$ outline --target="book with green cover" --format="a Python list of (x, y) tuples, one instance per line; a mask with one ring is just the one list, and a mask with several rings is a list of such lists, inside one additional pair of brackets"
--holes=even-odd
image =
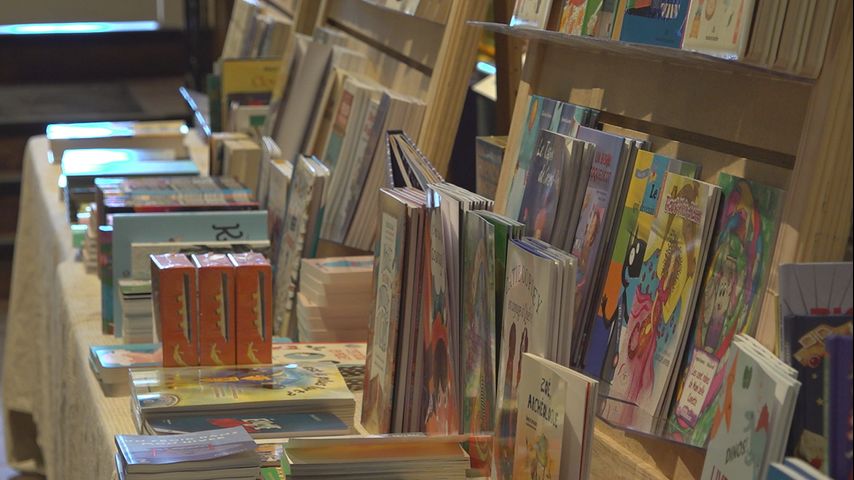
[(783, 195), (781, 190), (721, 172), (718, 182), (724, 197), (717, 221), (717, 232), (706, 275), (704, 293), (699, 300), (692, 334), (689, 342), (682, 380), (665, 433), (674, 439), (697, 446), (704, 446), (710, 430), (713, 412), (725, 374), (722, 363), (735, 335), (739, 333), (753, 335), (757, 328), (764, 290), (767, 282), (779, 221)]

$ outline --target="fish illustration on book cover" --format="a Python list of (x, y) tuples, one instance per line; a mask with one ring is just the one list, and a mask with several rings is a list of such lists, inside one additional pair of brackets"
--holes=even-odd
[(742, 333), (753, 335), (757, 328), (762, 296), (768, 277), (776, 234), (778, 230), (782, 191), (759, 183), (722, 173), (718, 180), (724, 199), (717, 221), (717, 232), (706, 275), (704, 293), (699, 299), (692, 338), (688, 341), (686, 366), (666, 432), (673, 439), (697, 446), (705, 446), (715, 404), (725, 374), (720, 366), (736, 334)]

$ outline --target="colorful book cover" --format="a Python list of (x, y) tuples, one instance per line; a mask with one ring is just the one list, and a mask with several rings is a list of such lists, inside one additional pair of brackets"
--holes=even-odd
[(270, 259), (272, 264), (276, 265), (280, 249), (284, 228), (287, 209), (288, 195), (289, 189), (293, 174), (293, 165), (289, 163), (270, 162), (269, 171), (269, 191), (267, 205), (269, 220), (269, 231), (271, 250), (271, 255)]
[(565, 171), (568, 163), (567, 137), (550, 131), (542, 130), (539, 135), (536, 148), (528, 170), (518, 220), (526, 226), (526, 235), (547, 241), (551, 238)]
[(590, 169), (576, 232), (568, 232), (573, 239), (571, 253), (578, 259), (574, 318), (579, 319), (584, 318), (590, 294), (600, 262), (599, 260), (603, 247), (603, 239), (608, 221), (609, 213), (614, 211), (610, 204), (617, 202), (622, 187), (619, 183), (626, 168), (625, 149), (625, 138), (585, 127), (578, 127), (578, 139), (592, 143), (596, 146), (593, 163)]
[(211, 416), (201, 415), (173, 416), (147, 419), (147, 424), (154, 433), (158, 435), (189, 433), (235, 427), (242, 427), (254, 438), (282, 438), (300, 436), (319, 436), (349, 433), (350, 427), (334, 414), (325, 412), (307, 413), (271, 413), (260, 412), (248, 415), (229, 415)]
[(582, 35), (585, 27), (587, 18), (586, 13), (588, 0), (561, 0), (562, 6), (560, 12), (561, 14), (558, 26), (558, 31), (572, 35)]
[[(494, 301), (495, 323), (495, 336), (496, 340), (501, 338), (502, 333), (504, 296), (505, 291), (503, 287), (505, 282), (506, 274), (506, 266), (508, 246), (511, 239), (517, 239), (521, 238), (524, 225), (508, 218), (491, 212), (483, 212), (483, 217), (493, 225), (494, 235), (494, 273), (495, 297)], [(496, 345), (494, 361), (496, 365), (500, 355), (498, 351), (501, 345)]]
[(400, 319), (406, 232), (406, 206), (387, 189), (380, 189), (381, 214), (375, 256), (374, 281), (375, 291), (374, 310), (369, 329), (366, 368), (366, 381), (362, 409), (362, 424), (369, 433), (388, 433), (390, 428), (393, 399), (393, 384), (397, 343), (397, 333)]
[(781, 428), (781, 417), (785, 417), (783, 410), (786, 406), (779, 403), (776, 392), (782, 379), (772, 371), (775, 367), (742, 344), (734, 343), (734, 348), (729, 350), (723, 369), (726, 373), (721, 389), (723, 393), (715, 408), (701, 480), (736, 479), (764, 479), (763, 470), (767, 469), (769, 444)]
[(350, 78), (345, 83), (337, 109), (324, 153), (323, 159), (326, 165), (334, 169), (340, 156), (352, 109), (353, 102), (355, 95), (356, 86)]
[(586, 6), (584, 10), (584, 14), (581, 35), (592, 36), (597, 27), (598, 23), (601, 21), (603, 4), (604, 4), (603, 0), (586, 0)]
[(117, 302), (113, 289), (112, 248), (112, 241), (113, 227), (110, 225), (98, 225), (97, 242), (98, 253), (97, 258), (98, 266), (97, 270), (101, 285), (101, 301), (102, 333), (106, 335), (113, 335), (116, 330), (115, 325), (114, 302)]
[(285, 480), (285, 475), (283, 470), (281, 466), (274, 467), (265, 467), (260, 470), (262, 480)]
[(495, 391), (495, 308), (495, 227), (476, 212), (469, 211), (465, 217), (463, 261), (462, 324), (462, 359), (464, 367), (463, 424), (463, 433), (481, 433), (493, 431)]
[(453, 360), (450, 333), (449, 293), (447, 289), (446, 254), (441, 209), (437, 207), (431, 209), (429, 215), (429, 233), (425, 239), (428, 247), (423, 250), (430, 253), (429, 267), (424, 271), (422, 310), (422, 328), (424, 343), (423, 361), (424, 369), (424, 397), (422, 401), (424, 408), (424, 432), (438, 434), (455, 433), (459, 431), (460, 408), (457, 395), (456, 366)]
[(830, 336), (825, 339), (825, 345), (827, 353), (827, 360), (825, 364), (825, 391), (824, 398), (828, 401), (824, 420), (828, 443), (825, 471), (834, 479), (851, 479), (854, 472), (854, 463), (852, 463), (852, 450), (854, 438), (854, 413), (852, 413), (852, 400), (854, 369), (852, 362), (852, 336)]
[(676, 48), (681, 48), (690, 0), (628, 0), (624, 13), (622, 27), (619, 40), (623, 41)]
[[(673, 172), (692, 177), (696, 176), (697, 168), (693, 165), (646, 151), (638, 150), (628, 189), (622, 214), (605, 280), (590, 318), (581, 320), (590, 322), (581, 327), (582, 334), (574, 349), (577, 353), (576, 362), (590, 376), (610, 381), (610, 378), (603, 378), (603, 367), (606, 362), (613, 362), (621, 328), (628, 316), (628, 309), (634, 298), (634, 293), (641, 280), (641, 274), (643, 270), (647, 239), (642, 237), (637, 229), (638, 223), (649, 225), (658, 206), (661, 189), (667, 172)], [(609, 344), (613, 346), (609, 355)]]
[(714, 405), (719, 394), (724, 373), (719, 366), (737, 333), (754, 335), (758, 324), (762, 295), (765, 290), (778, 228), (783, 195), (781, 190), (721, 172), (718, 182), (724, 199), (718, 215), (716, 235), (706, 273), (704, 294), (699, 298), (694, 328), (688, 343), (686, 366), (666, 432), (671, 438), (697, 446), (705, 445), (710, 426)]
[(532, 95), (529, 99), (529, 103), (521, 134), (519, 152), (517, 158), (516, 170), (509, 190), (505, 214), (513, 219), (518, 218), (522, 202), (522, 195), (525, 189), (525, 182), (528, 177), (527, 172), (530, 167), (540, 131), (552, 129), (552, 121), (558, 101), (549, 98), (536, 95)]
[(826, 357), (826, 337), (833, 335), (852, 335), (852, 316), (802, 316), (794, 315), (784, 317), (786, 337), (782, 340), (787, 347), (783, 350), (788, 354), (784, 360), (796, 369), (802, 386), (796, 405), (787, 447), (787, 454), (803, 459), (818, 469), (827, 470), (824, 460), (826, 455), (828, 437), (823, 424), (826, 407), (831, 400), (825, 396), (824, 374)]
[(476, 175), (476, 193), (494, 200), (507, 141), (507, 136), (480, 136), (476, 138), (476, 163), (475, 167)]
[(508, 479), (512, 477), (517, 417), (517, 391), (522, 372), (522, 356), (526, 351), (545, 357), (551, 341), (552, 326), (556, 303), (552, 297), (554, 278), (553, 271), (556, 261), (536, 253), (533, 247), (525, 244), (524, 240), (511, 240), (508, 250), (505, 287), (504, 312), (497, 392), (494, 452), (495, 472), (499, 480)]
[(161, 411), (187, 410), (196, 407), (212, 410), (220, 410), (274, 404), (295, 404), (328, 400), (352, 401), (353, 397), (335, 365), (328, 363), (307, 363), (302, 364), (219, 367), (210, 367), (155, 369), (130, 369), (131, 393), (134, 401), (138, 402), (143, 412), (156, 415)]
[(625, 318), (618, 321), (621, 329), (615, 363), (605, 362), (606, 371), (613, 365), (613, 371), (602, 375), (611, 380), (608, 396), (620, 400), (626, 404), (614, 403), (604, 414), (609, 420), (621, 425), (631, 425), (643, 429), (650, 428), (670, 403), (671, 377), (681, 364), (682, 347), (693, 316), (694, 302), (703, 274), (709, 230), (713, 225), (710, 218), (716, 210), (719, 191), (718, 187), (675, 174), (667, 174), (664, 181), (660, 200), (652, 217), (639, 219), (635, 227), (638, 239), (645, 239), (646, 249), (635, 284), (626, 287), (626, 294), (632, 296), (626, 304)]
[(597, 400), (598, 382), (545, 359), (526, 353), (522, 359), (523, 376), (518, 388), (520, 403), (518, 414), (513, 479), (555, 479), (578, 480), (587, 478), (592, 445), (593, 417), (594, 405)]
[(739, 59), (743, 58), (746, 48), (754, 11), (754, 0), (730, 0), (726, 1), (710, 0), (691, 0), (690, 9), (687, 20), (687, 25), (682, 48), (686, 50), (693, 50), (730, 59)]

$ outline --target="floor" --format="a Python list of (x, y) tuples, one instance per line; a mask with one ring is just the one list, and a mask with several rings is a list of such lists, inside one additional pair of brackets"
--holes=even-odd
[[(22, 474), (10, 468), (6, 463), (5, 446), (5, 432), (4, 415), (0, 415), (0, 480), (44, 480), (45, 477), (40, 475)], [(6, 310), (7, 305), (5, 301), (0, 301), (0, 365), (2, 362), (3, 354), (3, 350), (5, 342)], [(2, 397), (0, 397), (0, 407), (2, 407)], [(0, 378), (0, 384), (2, 384), (2, 378)]]

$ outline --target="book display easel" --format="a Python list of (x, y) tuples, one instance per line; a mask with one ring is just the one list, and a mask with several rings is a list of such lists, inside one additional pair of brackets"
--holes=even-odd
[[(779, 344), (775, 325), (779, 318), (777, 268), (781, 263), (830, 260), (843, 257), (851, 227), (851, 218), (838, 212), (851, 212), (852, 167), (850, 163), (852, 152), (851, 139), (842, 133), (851, 130), (852, 35), (851, 4), (846, 2), (837, 5), (823, 67), (817, 79), (804, 78), (693, 52), (584, 37), (524, 27), (477, 23), (490, 30), (529, 40), (528, 53), (519, 86), (494, 208), (503, 214), (516, 165), (522, 130), (518, 123), (525, 122), (529, 95), (540, 95), (600, 110), (599, 120), (615, 133), (628, 131), (648, 137), (655, 152), (701, 164), (703, 180), (713, 182), (720, 172), (728, 172), (787, 190), (781, 227), (777, 237), (772, 269), (756, 337), (772, 350)], [(635, 433), (623, 432), (597, 420), (591, 474), (592, 478), (697, 478), (703, 466), (703, 451)]]

